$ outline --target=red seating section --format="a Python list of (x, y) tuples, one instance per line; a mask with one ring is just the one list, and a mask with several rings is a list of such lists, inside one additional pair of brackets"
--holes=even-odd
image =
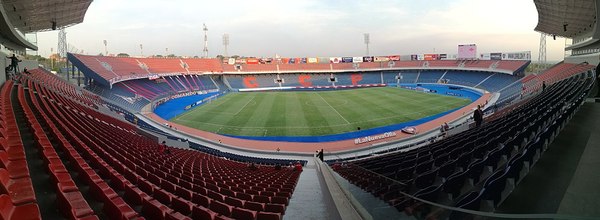
[[(60, 158), (68, 158), (69, 166), (77, 170), (77, 178), (89, 186), (89, 192), (95, 200), (104, 203), (102, 211), (111, 219), (129, 219), (139, 217), (150, 219), (179, 219), (183, 218), (202, 219), (226, 219), (230, 218), (253, 219), (280, 219), (283, 214), (297, 182), (300, 173), (291, 169), (276, 170), (269, 166), (259, 166), (257, 170), (249, 170), (246, 164), (228, 160), (196, 151), (173, 148), (169, 154), (160, 152), (157, 142), (137, 133), (133, 125), (100, 113), (85, 102), (100, 104), (97, 100), (69, 96), (74, 88), (42, 70), (32, 70), (32, 74), (22, 76), (23, 86), (19, 86), (18, 96), (35, 139), (36, 144), (43, 156), (57, 190), (59, 208), (64, 215), (73, 218), (96, 217), (91, 209)], [(6, 212), (10, 214), (30, 207), (35, 198), (24, 200), (13, 200), (15, 208)], [(26, 178), (28, 174), (26, 168), (21, 176), (15, 172), (14, 178)], [(66, 152), (59, 157), (57, 151)], [(20, 154), (15, 154), (17, 158), (25, 158)], [(19, 208), (22, 204), (30, 204), (26, 207)], [(54, 147), (50, 140), (57, 142)], [(7, 177), (11, 172), (5, 172)]]
[(10, 79), (2, 86), (0, 97), (0, 219), (41, 219), (40, 211), (36, 203), (36, 199), (27, 163), (23, 144), (16, 120), (11, 99), (11, 91), (13, 87), (13, 83)]

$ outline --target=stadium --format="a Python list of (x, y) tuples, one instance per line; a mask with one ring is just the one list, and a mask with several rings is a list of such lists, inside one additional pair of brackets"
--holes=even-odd
[[(104, 39), (104, 53), (92, 55), (68, 48), (65, 29), (84, 22), (88, 9), (98, 3), (86, 0), (44, 2), (37, 0), (0, 0), (2, 56), (6, 56), (0, 91), (0, 217), (4, 219), (242, 219), (260, 220), (303, 219), (600, 219), (600, 180), (598, 169), (600, 94), (597, 67), (600, 62), (600, 26), (597, 21), (600, 1), (533, 0), (539, 17), (535, 31), (541, 33), (538, 63), (532, 62), (532, 51), (504, 51), (500, 47), (489, 53), (478, 53), (478, 44), (458, 44), (452, 52), (369, 55), (369, 34), (364, 34), (366, 53), (361, 55), (273, 57), (251, 56), (208, 56), (208, 28), (204, 25), (204, 56), (131, 56), (127, 54), (109, 54)], [(60, 30), (58, 48), (50, 67), (30, 55), (41, 49), (32, 34)], [(565, 38), (565, 58), (556, 64), (546, 65), (546, 38)], [(223, 45), (227, 48), (229, 36), (223, 35)]]

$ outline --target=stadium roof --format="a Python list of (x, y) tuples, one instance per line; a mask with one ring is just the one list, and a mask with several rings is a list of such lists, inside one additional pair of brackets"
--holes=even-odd
[[(2, 6), (7, 14), (6, 16), (14, 27), (24, 33), (44, 31), (66, 27), (80, 23), (83, 21), (85, 14), (92, 0), (0, 0)], [(56, 25), (52, 24), (56, 21)]]
[(558, 36), (571, 38), (579, 34), (588, 32), (594, 28), (597, 14), (596, 1), (584, 0), (534, 0), (538, 13), (539, 18), (537, 27), (534, 29), (537, 31)]

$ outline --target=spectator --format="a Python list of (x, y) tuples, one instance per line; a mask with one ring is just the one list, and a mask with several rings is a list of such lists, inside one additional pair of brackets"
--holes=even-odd
[(449, 129), (449, 124), (448, 126), (447, 122), (446, 122), (440, 126), (440, 131), (443, 137), (445, 137), (446, 136)]
[(281, 168), (282, 168), (280, 164), (276, 164), (274, 168), (276, 170), (281, 170)]
[(257, 170), (258, 169), (256, 165), (254, 164), (256, 163), (251, 162), (253, 163), (250, 163), (248, 167), (250, 171), (251, 170)]
[(542, 83), (542, 92), (544, 92), (546, 88), (546, 85), (544, 80)]
[(298, 171), (302, 171), (303, 170), (302, 165), (299, 160), (298, 162), (297, 160), (297, 163), (295, 165), (295, 170)]
[(317, 157), (322, 161), (323, 161), (324, 155), (323, 156), (324, 153), (322, 148), (320, 151), (317, 151)]
[(164, 153), (166, 146), (166, 141), (163, 141), (159, 146), (159, 151), (162, 155)]
[(483, 113), (479, 104), (473, 114), (473, 118), (476, 124), (476, 127), (480, 127), (481, 124), (483, 120)]
[(9, 71), (14, 71), (15, 75), (18, 71), (18, 63), (22, 61), (18, 59), (14, 53), (11, 57), (6, 57), (11, 60), (11, 63), (10, 63), (8, 71), (11, 72)]

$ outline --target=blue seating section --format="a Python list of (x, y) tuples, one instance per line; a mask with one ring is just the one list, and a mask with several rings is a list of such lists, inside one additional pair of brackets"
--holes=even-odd
[(442, 76), (445, 72), (446, 71), (421, 71), (417, 80), (417, 83), (437, 83), (438, 81)]
[(522, 77), (510, 75), (507, 74), (497, 73), (482, 83), (481, 82), (480, 87), (492, 92), (496, 92), (500, 90), (514, 82), (520, 79)]
[(464, 71), (458, 72), (453, 71), (449, 71), (444, 75), (443, 79), (446, 79), (450, 81), (448, 83), (452, 84), (456, 84), (468, 86), (473, 87), (481, 82), (488, 77), (494, 73), (482, 72), (468, 72)]
[[(442, 212), (429, 212), (435, 209), (413, 199), (409, 195), (430, 201), (477, 211), (482, 207), (490, 208), (482, 200), (490, 200), (493, 205), (492, 209), (498, 206), (540, 156), (548, 145), (574, 114), (584, 100), (593, 82), (593, 78), (586, 78), (581, 74), (548, 87), (547, 91), (531, 99), (510, 112), (485, 123), (479, 128), (474, 128), (421, 147), (404, 152), (390, 153), (380, 156), (373, 156), (340, 165), (339, 160), (328, 161), (339, 174), (354, 184), (382, 199), (402, 212), (415, 216), (444, 215)], [(462, 213), (448, 213), (450, 219), (461, 219), (465, 217)], [(508, 184), (509, 179), (516, 184)], [(450, 200), (444, 193), (451, 195)]]
[(128, 107), (130, 111), (139, 111), (146, 105), (150, 103), (147, 99), (140, 97), (136, 98), (134, 94), (127, 90), (121, 85), (115, 84), (111, 90), (108, 89), (101, 86), (90, 86), (86, 87), (86, 89), (107, 99), (119, 105)]
[(523, 84), (519, 81), (517, 81), (517, 82), (512, 85), (511, 85), (500, 91), (500, 96), (498, 100), (499, 104), (513, 100), (514, 98), (518, 98), (520, 95), (522, 90)]
[(342, 73), (334, 74), (334, 75), (337, 79), (336, 85), (353, 85), (353, 81), (355, 85), (366, 84), (380, 84), (381, 82), (381, 73), (379, 72), (375, 72), (371, 73)]

